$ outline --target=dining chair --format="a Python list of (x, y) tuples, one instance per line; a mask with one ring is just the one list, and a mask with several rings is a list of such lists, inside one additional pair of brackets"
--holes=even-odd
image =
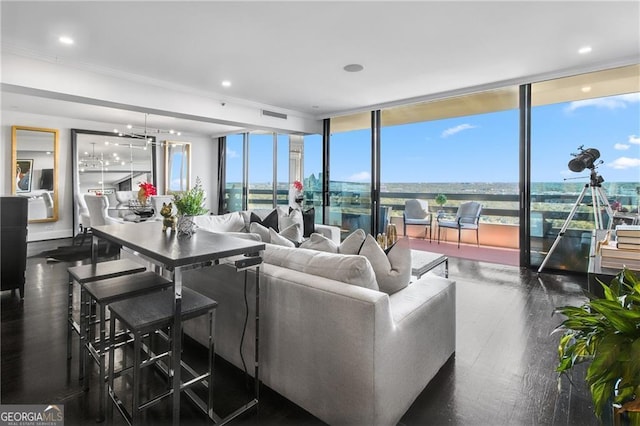
[(461, 233), (464, 230), (476, 230), (476, 240), (479, 247), (479, 237), (478, 233), (479, 227), (479, 220), (483, 206), (477, 202), (466, 202), (459, 206), (454, 220), (448, 220), (439, 217), (437, 218), (438, 228), (438, 244), (440, 241), (440, 229), (445, 228), (456, 229), (458, 233), (458, 248), (460, 247)]
[(96, 226), (118, 224), (124, 223), (123, 221), (108, 215), (109, 201), (106, 196), (90, 194), (85, 194), (84, 198), (89, 215), (90, 227)]
[(403, 222), (403, 230), (405, 237), (407, 234), (406, 229), (407, 225), (420, 225), (425, 227), (425, 240), (427, 235), (427, 227), (429, 230), (429, 239), (431, 242), (432, 236), (431, 228), (432, 220), (432, 213), (429, 212), (428, 203), (426, 200), (410, 199), (405, 201), (405, 206), (403, 214), (404, 221)]

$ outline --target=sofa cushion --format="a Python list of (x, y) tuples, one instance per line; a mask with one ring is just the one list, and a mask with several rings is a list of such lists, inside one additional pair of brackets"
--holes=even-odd
[(358, 254), (366, 238), (367, 234), (361, 229), (357, 229), (343, 240), (339, 247), (338, 252), (344, 254)]
[(336, 253), (329, 253), (301, 248), (291, 248), (268, 244), (264, 252), (263, 258), (266, 263), (278, 266), (362, 287), (377, 290), (379, 290), (374, 271), (370, 263), (365, 257), (356, 255), (344, 255)]
[(279, 232), (279, 221), (278, 210), (274, 209), (265, 217), (263, 219), (255, 213), (251, 211), (250, 218), (250, 223), (256, 222), (262, 225), (267, 228), (273, 228), (277, 232)]
[[(284, 236), (276, 232), (273, 228), (269, 228), (268, 233), (269, 231), (270, 237), (270, 243), (273, 244), (281, 246), (290, 247), (295, 247), (295, 244), (290, 240)], [(295, 226), (297, 225), (293, 225), (291, 226)]]
[(241, 232), (245, 231), (245, 224), (242, 215), (238, 212), (233, 212), (222, 215), (200, 215), (194, 217), (194, 221), (198, 227), (213, 232)]
[(317, 233), (312, 233), (309, 238), (300, 244), (300, 247), (303, 248), (332, 253), (338, 253), (338, 246), (335, 242), (321, 234)]
[(390, 295), (408, 286), (410, 280), (411, 268), (411, 255), (409, 242), (408, 238), (399, 239), (387, 253), (382, 249), (371, 235), (367, 235), (360, 251), (360, 254), (366, 257), (370, 262), (373, 268), (380, 291), (390, 294)]

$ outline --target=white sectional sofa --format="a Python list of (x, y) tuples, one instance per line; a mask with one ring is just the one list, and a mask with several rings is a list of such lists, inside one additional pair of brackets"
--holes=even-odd
[[(267, 244), (260, 273), (260, 378), (264, 384), (325, 422), (336, 425), (395, 425), (426, 386), (455, 351), (455, 281), (428, 274), (391, 295), (379, 290), (372, 265), (365, 256), (323, 252), (301, 248), (290, 248)], [(227, 263), (208, 268), (185, 272), (184, 284), (218, 301), (216, 321), (216, 353), (238, 367), (243, 368), (239, 350), (245, 319), (244, 273), (238, 273)], [(242, 349), (247, 366), (253, 359), (255, 340), (254, 313), (255, 277), (250, 271), (247, 282), (247, 295), (249, 302), (248, 323)], [(185, 325), (185, 331), (197, 341), (206, 343), (205, 327), (196, 320)]]

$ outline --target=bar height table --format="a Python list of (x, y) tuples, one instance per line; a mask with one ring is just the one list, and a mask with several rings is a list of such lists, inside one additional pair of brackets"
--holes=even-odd
[[(266, 248), (264, 243), (203, 231), (197, 232), (191, 236), (179, 236), (174, 232), (162, 232), (162, 222), (145, 222), (97, 226), (93, 227), (92, 250), (92, 262), (97, 263), (98, 241), (103, 239), (119, 245), (124, 249), (147, 260), (161, 269), (163, 274), (169, 273), (174, 286), (174, 303), (173, 352), (176, 356), (172, 356), (173, 381), (173, 425), (179, 425), (181, 386), (181, 341), (182, 325), (181, 321), (182, 297), (182, 275), (184, 271), (217, 264), (220, 260), (239, 255), (252, 256), (258, 255)], [(256, 267), (256, 285), (258, 290), (259, 282), (259, 262), (250, 266)], [(256, 391), (259, 385), (258, 368), (258, 359), (256, 359), (256, 372), (255, 377)], [(247, 409), (255, 404), (247, 404)], [(256, 340), (258, 335), (258, 328), (256, 328)], [(256, 392), (256, 403), (258, 396)]]

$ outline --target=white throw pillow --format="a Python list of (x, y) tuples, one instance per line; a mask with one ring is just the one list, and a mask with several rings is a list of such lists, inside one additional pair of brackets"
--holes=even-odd
[(295, 248), (295, 244), (291, 241), (285, 237), (277, 233), (273, 228), (269, 228), (270, 239), (270, 243), (276, 245)]
[(289, 212), (283, 213), (279, 208), (278, 213), (278, 227), (281, 235), (287, 229), (293, 225), (298, 225), (298, 228), (300, 231), (298, 236), (297, 231), (294, 235), (292, 230), (289, 230), (289, 233), (285, 236), (296, 243), (301, 243), (303, 240), (303, 218), (301, 210), (292, 210)]
[(339, 247), (338, 252), (344, 254), (358, 254), (365, 240), (367, 235), (363, 229), (358, 229), (352, 233), (345, 238), (342, 242)]
[(338, 253), (338, 245), (332, 240), (319, 233), (312, 233), (308, 239), (300, 244), (300, 248), (304, 248), (309, 249), (326, 252), (333, 253)]
[(359, 254), (365, 256), (370, 262), (373, 268), (380, 291), (387, 293), (390, 295), (408, 286), (410, 280), (411, 270), (411, 254), (410, 250), (409, 239), (405, 237), (397, 241), (387, 254), (382, 249), (371, 235), (367, 235)]
[(303, 241), (303, 234), (302, 223), (293, 223), (285, 228), (280, 228), (279, 235), (289, 240), (294, 243), (294, 246), (302, 241)]
[(263, 257), (265, 263), (274, 265), (318, 276), (370, 289), (379, 290), (374, 271), (370, 263), (364, 256), (354, 255), (344, 255), (336, 253), (329, 253), (301, 248), (293, 248), (283, 247), (271, 244), (266, 246)]
[(271, 241), (270, 237), (269, 228), (264, 227), (264, 226), (259, 223), (255, 222), (252, 222), (249, 229), (251, 234), (252, 233), (259, 235), (262, 241), (266, 243), (268, 243)]

